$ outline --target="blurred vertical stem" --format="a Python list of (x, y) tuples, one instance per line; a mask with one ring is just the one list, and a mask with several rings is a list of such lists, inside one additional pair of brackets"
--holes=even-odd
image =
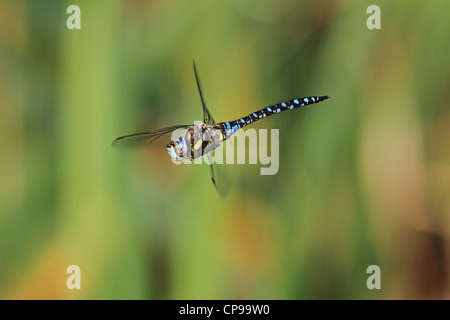
[(116, 54), (118, 46), (117, 30), (120, 5), (119, 1), (78, 1), (77, 5), (81, 8), (81, 30), (66, 30), (62, 33), (60, 69), (61, 94), (60, 99), (59, 176), (59, 215), (61, 238), (67, 258), (67, 264), (78, 264), (81, 269), (85, 297), (98, 299), (109, 298), (141, 298), (143, 294), (143, 282), (138, 269), (139, 263), (138, 245), (129, 243), (133, 238), (129, 217), (121, 212), (113, 194), (112, 182), (111, 142), (114, 112), (117, 108), (116, 102), (120, 97), (120, 92), (116, 86), (118, 72)]

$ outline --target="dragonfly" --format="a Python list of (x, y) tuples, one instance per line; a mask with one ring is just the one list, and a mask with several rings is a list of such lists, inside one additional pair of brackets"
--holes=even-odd
[[(257, 121), (282, 112), (321, 102), (329, 98), (329, 96), (312, 96), (297, 98), (280, 102), (269, 106), (235, 120), (217, 123), (212, 116), (206, 105), (203, 94), (195, 62), (193, 60), (193, 65), (196, 82), (203, 110), (203, 121), (197, 124), (175, 125), (155, 130), (131, 134), (119, 137), (113, 141), (113, 146), (125, 145), (148, 144), (179, 129), (183, 133), (174, 137), (167, 145), (167, 152), (173, 161), (180, 162), (187, 159), (191, 161), (199, 157), (206, 155), (210, 155), (212, 151), (221, 146), (223, 142), (227, 140), (240, 129)], [(218, 186), (215, 176), (214, 162), (210, 161), (210, 169), (211, 179), (217, 190), (221, 193)]]

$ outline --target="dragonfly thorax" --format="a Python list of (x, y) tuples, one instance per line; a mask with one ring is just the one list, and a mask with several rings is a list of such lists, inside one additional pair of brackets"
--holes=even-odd
[(185, 134), (174, 139), (167, 145), (167, 151), (172, 160), (179, 162), (185, 159), (189, 159), (192, 160), (202, 156), (210, 152), (219, 146), (223, 139), (223, 135), (222, 131), (208, 124), (201, 123), (190, 126), (186, 131)]

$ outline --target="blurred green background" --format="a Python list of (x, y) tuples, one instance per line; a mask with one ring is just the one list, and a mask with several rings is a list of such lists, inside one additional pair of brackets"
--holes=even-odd
[[(449, 239), (450, 225), (450, 124), (449, 1), (296, 1), (292, 0), (170, 1), (1, 1), (0, 11), (0, 299), (448, 299), (450, 295)], [(128, 151), (113, 149), (110, 142), (121, 135), (201, 120), (201, 107), (191, 66), (195, 57), (209, 110), (218, 121), (233, 120), (280, 100), (311, 95), (330, 95), (332, 99), (310, 108), (303, 117), (297, 109), (285, 117), (280, 133), (280, 169), (277, 175), (260, 177), (257, 169), (238, 171), (235, 188), (226, 200), (221, 200), (211, 183), (207, 166), (173, 166), (164, 146)], [(81, 267), (81, 290), (66, 289), (67, 268), (72, 263)], [(73, 3), (81, 7), (81, 30), (68, 30), (66, 8)], [(381, 290), (367, 290), (367, 266), (375, 264), (381, 267)], [(381, 30), (369, 30), (366, 25), (368, 5), (381, 7)]]

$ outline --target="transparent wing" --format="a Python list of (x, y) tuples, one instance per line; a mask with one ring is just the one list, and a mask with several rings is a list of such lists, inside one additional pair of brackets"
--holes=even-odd
[(189, 125), (176, 125), (174, 126), (168, 127), (156, 130), (145, 132), (132, 134), (120, 137), (113, 141), (113, 146), (139, 146), (149, 144), (155, 140), (178, 129), (185, 129), (189, 127)]
[(203, 122), (209, 124), (215, 124), (215, 122), (209, 111), (206, 106), (203, 96), (199, 78), (197, 72), (195, 62), (194, 60), (193, 63), (194, 71), (198, 88), (202, 104), (203, 110)]
[(210, 170), (211, 178), (216, 190), (221, 197), (223, 199), (224, 199), (229, 195), (230, 191), (230, 183), (228, 180), (228, 174), (225, 173), (222, 167), (226, 165), (215, 164), (211, 164), (210, 166)]
[[(225, 162), (225, 153), (224, 148), (226, 141), (216, 139), (212, 142), (205, 148), (204, 153), (207, 157), (205, 162), (209, 165), (212, 183), (213, 183), (216, 190), (223, 200), (227, 197), (230, 192), (230, 181)], [(219, 135), (223, 134), (219, 130)]]
[[(230, 192), (230, 184), (228, 175), (225, 169), (225, 165), (222, 165), (214, 163), (211, 157), (217, 153), (220, 149), (218, 150), (214, 150), (208, 153), (208, 160), (210, 164), (210, 171), (211, 179), (219, 195), (224, 199), (227, 197)], [(202, 104), (203, 110), (203, 121), (204, 123), (212, 125), (216, 123), (214, 119), (206, 106), (203, 96), (199, 77), (196, 68), (195, 61), (193, 61), (194, 73), (195, 73), (196, 81)], [(223, 145), (219, 147), (223, 149)]]

